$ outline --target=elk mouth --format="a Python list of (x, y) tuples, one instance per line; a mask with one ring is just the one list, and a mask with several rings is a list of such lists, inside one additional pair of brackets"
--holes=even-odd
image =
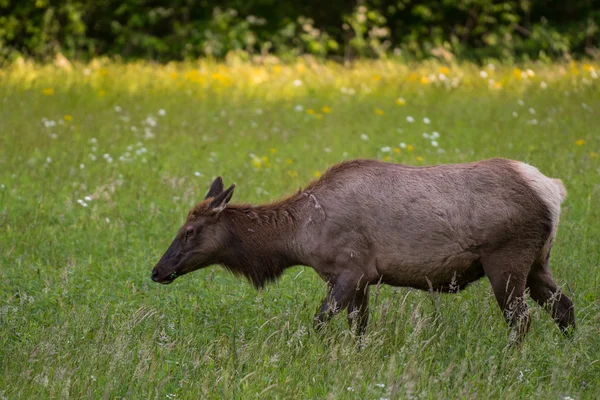
[(170, 284), (179, 276), (176, 271), (172, 273), (172, 274), (164, 278), (159, 278), (157, 274), (155, 276), (154, 272), (151, 277), (151, 278), (154, 282), (166, 285)]

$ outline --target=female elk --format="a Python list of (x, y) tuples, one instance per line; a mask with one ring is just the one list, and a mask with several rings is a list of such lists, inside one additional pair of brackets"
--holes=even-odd
[(508, 321), (522, 338), (529, 328), (529, 316), (524, 296), (527, 288), (535, 301), (547, 308), (561, 329), (565, 332), (576, 325), (572, 301), (557, 288), (548, 265), (551, 246), (556, 233), (561, 203), (567, 194), (560, 180), (548, 178), (531, 166), (514, 160), (494, 159), (471, 163), (416, 167), (360, 159), (337, 164), (305, 189), (281, 201), (264, 205), (229, 204), (235, 185), (225, 190), (220, 177), (215, 180), (204, 200), (192, 209), (169, 248), (154, 268), (152, 278), (155, 282), (171, 283), (175, 278), (211, 264), (221, 264), (232, 272), (246, 277), (258, 288), (280, 276), (287, 267), (298, 265), (311, 266), (329, 285), (328, 293), (314, 319), (318, 326), (346, 307), (350, 323), (356, 323), (360, 333), (364, 332), (368, 317), (369, 286), (378, 283), (446, 292), (458, 291), (484, 276), (488, 277), (497, 300)]

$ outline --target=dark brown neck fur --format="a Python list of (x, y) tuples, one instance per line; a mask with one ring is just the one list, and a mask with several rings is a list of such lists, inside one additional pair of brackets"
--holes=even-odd
[(261, 288), (268, 282), (277, 280), (282, 274), (286, 268), (300, 263), (293, 247), (295, 242), (294, 238), (298, 225), (299, 214), (298, 207), (301, 200), (300, 196), (295, 195), (287, 199), (273, 204), (255, 206), (240, 204), (229, 205), (222, 213), (220, 217), (225, 219), (227, 228), (230, 233), (230, 238), (221, 262), (226, 268), (236, 274), (244, 276), (253, 283), (256, 288)]

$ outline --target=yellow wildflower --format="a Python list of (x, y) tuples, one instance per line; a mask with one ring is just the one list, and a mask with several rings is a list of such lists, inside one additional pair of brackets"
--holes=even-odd
[(261, 169), (263, 164), (261, 159), (259, 158), (254, 156), (252, 159), (252, 165), (257, 169)]
[(306, 112), (311, 115), (315, 113), (314, 109), (307, 109), (307, 110)]
[(417, 156), (416, 159), (418, 162), (422, 162), (424, 161), (423, 157), (419, 156)]
[(320, 120), (324, 117), (323, 116), (322, 114), (316, 114), (315, 117)]
[(445, 74), (443, 75), (448, 75), (450, 71), (449, 72), (449, 68), (445, 67), (441, 67), (440, 69), (440, 73)]
[(394, 147), (393, 150), (393, 152), (400, 154), (401, 152), (400, 148), (396, 147)]
[(205, 78), (199, 74), (198, 70), (193, 70), (189, 71), (184, 74), (184, 79), (188, 80), (195, 83), (203, 83), (205, 80)]
[(418, 74), (414, 72), (410, 74), (407, 79), (409, 82), (413, 82), (417, 80), (418, 78)]
[(273, 71), (275, 74), (279, 74), (281, 71), (281, 67), (280, 65), (276, 65), (273, 67)]
[(583, 67), (584, 70), (588, 72), (591, 72), (595, 70), (594, 66), (593, 66), (589, 64), (584, 64)]
[(384, 113), (384, 111), (378, 108), (376, 108), (375, 111), (376, 114), (380, 116), (382, 116)]
[(423, 76), (422, 78), (421, 76), (420, 83), (424, 85), (425, 85), (429, 83), (430, 81), (427, 77)]
[(575, 62), (574, 61), (570, 61), (570, 68), (573, 75), (578, 75), (579, 73), (579, 71)]
[(391, 159), (391, 157), (390, 156), (386, 156), (382, 159), (384, 159), (384, 161), (390, 161)]
[(378, 81), (382, 78), (381, 77), (379, 74), (375, 74), (373, 77), (373, 80)]
[(585, 140), (581, 139), (578, 140), (574, 143), (578, 146), (583, 146), (585, 144)]
[(171, 77), (169, 78), (176, 79), (178, 78), (178, 73), (176, 72), (171, 72), (169, 76)]
[(406, 149), (408, 150), (406, 151), (412, 152), (414, 150), (414, 146), (409, 144), (410, 145), (407, 145)]
[(332, 109), (328, 106), (323, 106), (321, 110), (323, 113), (328, 114), (326, 113), (331, 113)]
[(287, 174), (291, 177), (297, 177), (298, 175), (299, 174), (295, 171), (293, 171), (289, 170), (288, 172), (287, 170)]
[(590, 152), (589, 155), (591, 158), (598, 158), (599, 156), (599, 154), (595, 152)]
[(270, 148), (270, 150), (271, 154), (275, 154), (277, 151), (277, 149), (275, 148)]
[(64, 121), (68, 122), (72, 121), (73, 117), (72, 116), (67, 114), (68, 115), (66, 115), (63, 117)]
[(55, 94), (54, 88), (46, 88), (42, 90), (42, 93), (47, 96), (51, 96)]
[(321, 177), (321, 173), (319, 171), (315, 171), (317, 172), (314, 172), (313, 176), (317, 178)]
[(395, 99), (397, 100), (395, 101), (397, 105), (402, 106), (406, 105), (406, 100), (403, 98), (397, 98), (399, 99)]
[(106, 95), (106, 91), (102, 89), (98, 90), (98, 96), (100, 97), (104, 97)]
[(289, 158), (285, 160), (285, 162), (287, 165), (291, 165), (293, 162), (293, 160)]
[(519, 79), (521, 79), (523, 71), (521, 69), (517, 68), (515, 68), (512, 73), (513, 73), (514, 78)]

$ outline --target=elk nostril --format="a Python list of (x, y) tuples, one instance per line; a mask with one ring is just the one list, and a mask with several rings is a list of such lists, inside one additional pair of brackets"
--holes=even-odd
[(156, 282), (157, 282), (158, 278), (158, 273), (157, 271), (153, 271), (151, 275), (151, 279)]

